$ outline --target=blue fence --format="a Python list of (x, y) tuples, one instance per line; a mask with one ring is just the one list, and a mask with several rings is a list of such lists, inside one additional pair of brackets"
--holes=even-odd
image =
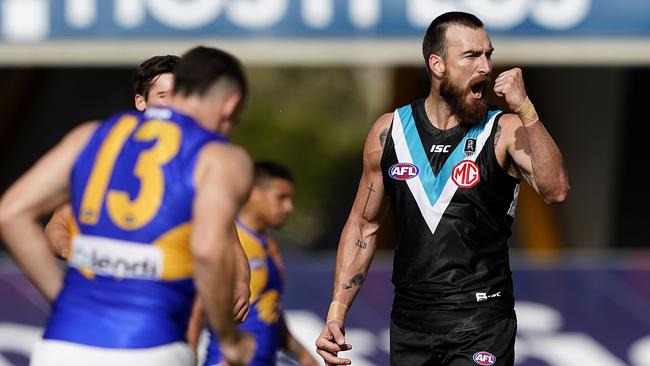
[[(650, 257), (635, 260), (560, 264), (538, 267), (526, 265), (518, 261), (513, 262), (513, 272), (517, 301), (518, 331), (516, 348), (517, 366), (647, 366), (650, 358)], [(0, 265), (0, 356), (0, 366), (26, 365), (33, 344), (39, 337), (48, 312), (48, 306), (9, 261)], [(377, 258), (363, 288), (350, 311), (347, 324), (347, 337), (354, 347), (349, 356), (356, 366), (388, 364), (388, 319), (392, 297), (392, 287), (390, 283), (390, 261), (386, 258)], [(333, 252), (316, 256), (287, 258), (288, 278), (284, 300), (289, 326), (300, 341), (310, 348), (321, 329), (330, 298), (333, 274)]]

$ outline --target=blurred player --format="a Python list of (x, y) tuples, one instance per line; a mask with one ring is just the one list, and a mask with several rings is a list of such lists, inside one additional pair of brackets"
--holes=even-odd
[[(151, 57), (143, 61), (134, 71), (132, 78), (134, 97), (134, 104), (137, 110), (144, 111), (151, 106), (166, 106), (173, 89), (174, 79), (174, 70), (180, 59), (177, 55), (161, 55)], [(56, 255), (63, 259), (67, 258), (70, 251), (71, 243), (70, 224), (73, 219), (72, 208), (68, 202), (56, 210), (45, 228), (45, 234), (48, 240), (53, 247)], [(237, 264), (234, 307), (233, 311), (236, 322), (241, 323), (249, 310), (249, 304), (248, 300), (250, 296), (249, 283), (250, 272), (247, 259), (239, 242), (234, 241)]]
[(384, 208), (390, 203), (394, 216), (397, 239), (392, 278), (395, 289), (390, 331), (390, 364), (398, 366), (435, 365), (513, 365), (516, 324), (511, 274), (508, 258), (508, 244), (520, 180), (522, 176), (548, 204), (564, 202), (569, 190), (568, 178), (559, 149), (539, 119), (527, 95), (520, 68), (505, 71), (496, 78), (494, 90), (515, 113), (504, 113), (488, 105), (486, 100), (492, 68), (491, 56), (493, 47), (481, 21), (470, 13), (452, 12), (436, 17), (424, 35), (423, 54), (431, 80), (429, 96), (380, 117), (369, 132), (364, 149), (364, 169), (354, 204), (339, 243), (333, 296), (325, 327), (316, 342), (318, 352), (329, 365), (349, 364), (350, 360), (339, 357), (338, 352), (350, 349), (344, 338), (344, 322), (347, 311), (363, 283), (375, 251), (376, 238)]
[[(0, 228), (6, 244), (27, 276), (47, 299), (54, 302), (42, 341), (36, 347), (30, 363), (35, 366), (82, 365), (193, 365), (193, 355), (184, 340), (196, 287), (204, 304), (210, 323), (216, 330), (228, 361), (235, 365), (246, 365), (254, 354), (255, 342), (251, 336), (236, 330), (231, 316), (234, 272), (233, 245), (235, 232), (231, 229), (241, 202), (247, 197), (252, 182), (251, 163), (243, 149), (228, 143), (225, 138), (239, 116), (246, 93), (245, 77), (238, 61), (232, 56), (217, 49), (198, 47), (186, 53), (176, 67), (174, 91), (168, 107), (153, 107), (144, 112), (121, 113), (101, 123), (90, 122), (77, 127), (11, 186), (0, 202)], [(65, 278), (51, 255), (37, 218), (68, 200), (72, 203), (74, 219), (72, 223), (73, 245)]]
[[(143, 61), (135, 70), (133, 74), (132, 79), (134, 94), (134, 105), (138, 111), (144, 111), (150, 106), (160, 105), (164, 106), (168, 100), (173, 88), (174, 77), (173, 72), (180, 58), (175, 55), (162, 55), (160, 56), (154, 56)], [(45, 228), (45, 234), (53, 247), (56, 255), (62, 258), (67, 258), (70, 251), (70, 224), (73, 218), (72, 208), (68, 202), (56, 210)]]
[[(237, 231), (251, 268), (251, 312), (239, 329), (253, 333), (257, 341), (258, 347), (251, 366), (276, 366), (276, 354), (278, 350), (283, 350), (291, 356), (302, 366), (314, 366), (319, 364), (288, 330), (282, 309), (281, 300), (285, 272), (276, 242), (268, 234), (268, 228), (277, 229), (284, 224), (288, 216), (293, 210), (293, 176), (285, 166), (272, 162), (257, 162), (254, 167), (254, 184), (249, 198), (241, 210), (237, 222)], [(211, 330), (205, 365), (225, 365), (224, 358), (214, 334)], [(198, 339), (201, 321), (200, 308), (192, 315), (195, 332), (189, 339)]]

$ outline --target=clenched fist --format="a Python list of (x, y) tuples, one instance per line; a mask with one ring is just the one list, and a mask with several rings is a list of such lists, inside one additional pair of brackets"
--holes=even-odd
[(505, 98), (506, 101), (511, 110), (515, 111), (523, 104), (527, 97), (521, 68), (513, 68), (502, 73), (495, 79), (494, 91), (497, 96)]

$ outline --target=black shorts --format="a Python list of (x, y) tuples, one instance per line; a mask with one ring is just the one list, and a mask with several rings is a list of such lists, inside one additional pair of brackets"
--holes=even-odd
[(517, 323), (514, 314), (512, 316), (492, 322), (476, 329), (439, 334), (433, 333), (423, 333), (402, 328), (398, 326), (392, 321), (390, 327), (390, 366), (474, 366), (481, 365), (512, 366), (514, 362), (514, 348)]

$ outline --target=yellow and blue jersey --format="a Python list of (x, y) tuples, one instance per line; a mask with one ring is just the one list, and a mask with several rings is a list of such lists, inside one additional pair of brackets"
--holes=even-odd
[(195, 291), (192, 277), (193, 269), (189, 243), (192, 203), (194, 195), (193, 170), (202, 147), (211, 142), (226, 143), (225, 138), (200, 126), (196, 121), (169, 108), (151, 108), (146, 112), (130, 112), (118, 114), (100, 124), (78, 156), (71, 173), (71, 199), (74, 215), (72, 226), (72, 254), (69, 259), (63, 288), (54, 304), (44, 335), (44, 339), (59, 340), (105, 348), (147, 348), (184, 340)]
[[(251, 293), (250, 302), (250, 311), (244, 322), (238, 328), (251, 333), (255, 336), (257, 343), (257, 351), (250, 366), (267, 366), (276, 365), (276, 353), (279, 347), (280, 335), (280, 320), (282, 309), (281, 300), (284, 278), (284, 271), (277, 244), (269, 237), (258, 234), (237, 220), (237, 230), (240, 241), (248, 259), (251, 271), (250, 284)], [(216, 365), (223, 360), (215, 335), (211, 330), (205, 365)]]

